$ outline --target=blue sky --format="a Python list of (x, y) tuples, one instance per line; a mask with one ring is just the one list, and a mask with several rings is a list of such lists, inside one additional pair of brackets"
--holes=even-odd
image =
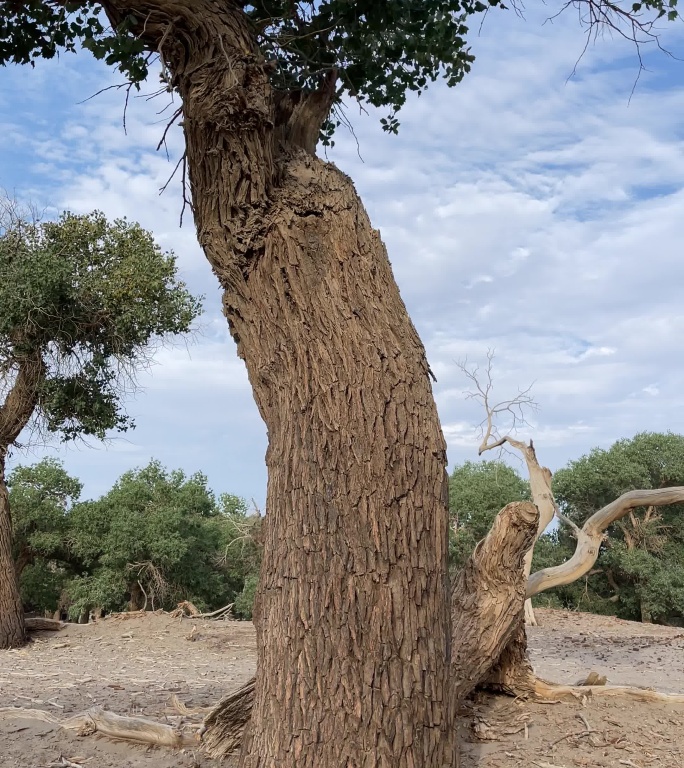
[[(382, 231), (404, 300), (425, 343), (436, 378), (435, 392), (452, 463), (476, 458), (481, 412), (463, 396), (467, 385), (455, 362), (463, 358), (482, 363), (489, 348), (496, 349), (494, 394), (503, 399), (531, 383), (540, 408), (518, 437), (533, 437), (540, 460), (555, 469), (592, 448), (644, 430), (684, 430), (684, 63), (653, 50), (630, 101), (639, 64), (634, 51), (624, 40), (605, 38), (589, 49), (568, 81), (585, 42), (572, 12), (545, 24), (553, 8), (541, 6), (521, 19), (511, 12), (490, 12), (478, 37), (476, 24), (470, 41), (477, 58), (471, 74), (454, 90), (438, 84), (403, 110), (398, 138), (381, 133), (378, 114), (348, 107), (357, 139), (342, 129), (328, 157), (353, 178), (375, 225)], [(111, 90), (84, 102), (93, 93), (119, 80), (85, 53), (27, 68), (0, 69), (0, 188), (53, 214), (64, 208), (79, 212), (101, 209), (110, 217), (128, 216), (153, 231), (161, 245), (176, 252), (183, 277), (194, 291), (206, 294), (206, 312), (193, 339), (162, 348), (127, 407), (139, 425), (135, 431), (102, 444), (66, 448), (56, 444), (13, 453), (14, 464), (56, 454), (85, 485), (84, 497), (104, 493), (123, 471), (157, 458), (169, 467), (207, 473), (211, 487), (264, 502), (266, 433), (221, 313), (218, 286), (196, 243), (190, 219), (179, 229), (180, 185), (175, 179), (163, 196), (158, 193), (183, 150), (180, 130), (169, 134), (169, 157), (155, 149), (164, 128), (164, 100), (131, 99), (125, 135), (122, 126), (123, 92)], [(684, 59), (684, 28), (679, 23), (664, 28), (663, 44)]]

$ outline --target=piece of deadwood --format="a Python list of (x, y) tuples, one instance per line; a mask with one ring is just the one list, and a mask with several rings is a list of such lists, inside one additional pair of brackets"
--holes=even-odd
[(664, 693), (648, 689), (621, 686), (595, 685), (570, 686), (550, 683), (539, 678), (531, 677), (529, 684), (533, 698), (540, 698), (548, 700), (555, 699), (579, 699), (586, 696), (605, 697), (623, 697), (642, 702), (663, 702), (684, 703), (684, 694)]
[(58, 620), (39, 617), (32, 617), (24, 619), (26, 630), (29, 631), (58, 631), (63, 629), (67, 624)]
[(5, 716), (23, 719), (34, 719), (57, 725), (68, 730), (74, 730), (80, 735), (89, 735), (96, 732), (111, 738), (131, 742), (176, 748), (197, 745), (197, 739), (195, 735), (186, 731), (182, 731), (171, 726), (141, 718), (120, 716), (99, 707), (94, 707), (82, 713), (66, 718), (61, 718), (46, 711), (23, 708), (7, 707), (0, 709), (0, 717)]
[(577, 686), (605, 686), (607, 682), (607, 677), (599, 674), (598, 672), (592, 670), (587, 676), (587, 677), (581, 680), (576, 683)]

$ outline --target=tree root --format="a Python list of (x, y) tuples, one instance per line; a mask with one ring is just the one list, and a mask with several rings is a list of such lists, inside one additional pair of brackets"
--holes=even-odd
[(0, 708), (0, 717), (8, 717), (22, 719), (33, 719), (57, 725), (68, 730), (76, 730), (82, 737), (96, 732), (113, 739), (143, 744), (176, 748), (198, 745), (198, 734), (142, 718), (120, 716), (99, 707), (94, 707), (80, 714), (64, 718), (42, 710), (12, 707)]

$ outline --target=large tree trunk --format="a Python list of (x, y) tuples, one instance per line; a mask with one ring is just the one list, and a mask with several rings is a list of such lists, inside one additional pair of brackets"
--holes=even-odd
[(30, 419), (38, 399), (38, 387), (44, 375), (44, 365), (39, 352), (35, 352), (19, 361), (14, 382), (0, 408), (0, 648), (18, 647), (25, 642), (24, 618), (17, 573), (12, 555), (12, 524), (8, 491), (5, 478), (7, 452), (9, 447), (13, 445)]
[(333, 167), (300, 152), (288, 161), (264, 247), (239, 295), (227, 290), (225, 305), (269, 433), (267, 460), (269, 476), (261, 575), (255, 610), (258, 658), (254, 708), (243, 760), (244, 766), (377, 766), (434, 768), (453, 765), (448, 674), (447, 560), (448, 508), (445, 446), (432, 396), (424, 351), (397, 290), (383, 245), (372, 228), (350, 181)]
[[(268, 481), (263, 560), (254, 616), (258, 655), (252, 717), (242, 756), (243, 767), (444, 768), (455, 764), (455, 743), (449, 682), (448, 541), (448, 489), (445, 446), (431, 390), (430, 373), (423, 348), (399, 294), (383, 244), (372, 227), (350, 180), (334, 167), (312, 156), (320, 129), (334, 96), (334, 71), (314, 94), (275, 94), (249, 25), (237, 5), (197, 1), (190, 12), (185, 4), (150, 0), (140, 16), (140, 34), (159, 49), (182, 96), (188, 167), (199, 241), (224, 289), (224, 309), (268, 431)], [(104, 4), (114, 23), (138, 4), (123, 0)]]
[(22, 646), (26, 639), (23, 607), (20, 595), (18, 580), (12, 555), (12, 527), (8, 491), (5, 480), (5, 469), (6, 449), (0, 447), (0, 649), (4, 649)]
[[(452, 624), (452, 657), (450, 683), (457, 704), (488, 678), (493, 665), (514, 647), (518, 659), (526, 660), (524, 628), (520, 622), (525, 598), (525, 581), (522, 567), (524, 555), (536, 535), (538, 515), (537, 507), (528, 502), (513, 502), (501, 510), (486, 538), (480, 542), (455, 581), (451, 598)], [(252, 712), (255, 682), (253, 678), (240, 689), (225, 697), (206, 717), (203, 741), (204, 747), (213, 758), (222, 758), (241, 745), (244, 730)], [(523, 632), (522, 642), (511, 634), (521, 627)]]

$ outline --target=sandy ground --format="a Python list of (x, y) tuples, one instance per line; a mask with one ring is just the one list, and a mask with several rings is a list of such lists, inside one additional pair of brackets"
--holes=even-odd
[[(254, 632), (251, 624), (238, 622), (201, 623), (150, 614), (143, 617), (111, 617), (89, 625), (70, 625), (59, 633), (42, 633), (25, 649), (0, 652), (0, 706), (41, 709), (63, 718), (100, 704), (113, 712), (176, 723), (173, 696), (189, 707), (207, 707), (251, 677), (255, 666)], [(622, 699), (596, 699), (558, 704), (531, 704), (501, 697), (482, 697), (461, 713), (463, 768), (527, 767), (556, 768), (612, 766), (674, 768), (684, 767), (684, 704), (638, 703)], [(531, 654), (538, 675), (556, 682), (575, 683), (592, 669), (607, 676), (609, 684), (633, 685), (684, 693), (684, 632), (680, 629), (644, 625), (584, 614), (539, 610), (540, 626), (529, 630)], [(113, 741), (96, 735), (82, 736), (53, 724), (1, 715), (0, 720), (0, 767), (5, 768), (45, 768), (63, 764), (62, 758), (88, 768), (175, 768), (219, 765), (192, 748), (179, 751), (141, 747)], [(476, 733), (497, 739), (479, 739)]]

